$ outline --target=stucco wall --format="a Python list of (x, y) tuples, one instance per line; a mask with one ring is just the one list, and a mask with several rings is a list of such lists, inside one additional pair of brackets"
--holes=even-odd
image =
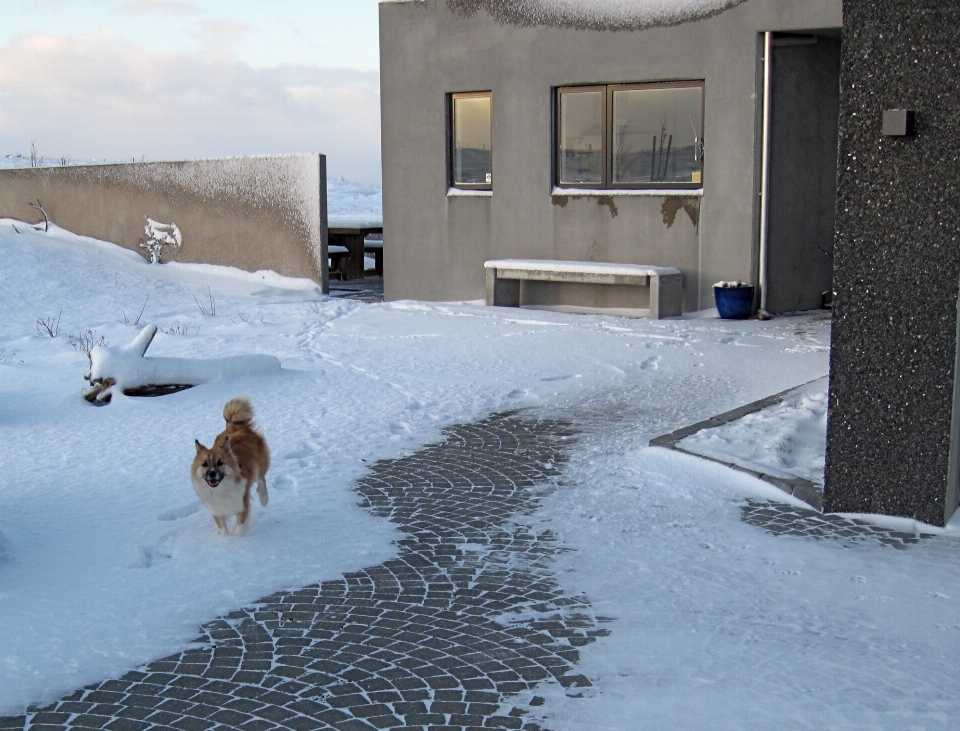
[(252, 271), (270, 269), (289, 276), (312, 278), (327, 291), (326, 242), (326, 185), (325, 156), (315, 154), (127, 164), (0, 170), (0, 216), (33, 222), (43, 218), (27, 202), (39, 200), (52, 221), (70, 232), (105, 240), (146, 255), (140, 247), (147, 217), (163, 223), (177, 223), (184, 237), (181, 248), (163, 247), (164, 261), (201, 262), (233, 266)]
[[(957, 505), (957, 430), (955, 402), (958, 288), (960, 284), (960, 190), (956, 184), (957, 152), (960, 147), (960, 102), (956, 89), (960, 68), (960, 6), (952, 0), (846, 0), (841, 83), (839, 191), (835, 256), (835, 300), (831, 356), (831, 388), (824, 504), (828, 511), (885, 512), (941, 525)], [(882, 111), (896, 108), (916, 110), (916, 137), (881, 137)]]
[[(840, 27), (841, 0), (750, 0), (712, 17), (672, 27), (614, 31), (553, 27), (492, 17), (480, 2), (469, 13), (442, 0), (408, 3), (389, 3), (380, 5), (384, 232), (392, 247), (385, 261), (385, 297), (437, 300), (483, 298), (485, 259), (510, 257), (590, 260), (678, 267), (685, 275), (685, 311), (713, 307), (711, 284), (720, 279), (756, 280), (758, 32)], [(705, 156), (703, 198), (652, 196), (552, 196), (552, 89), (570, 84), (705, 79)], [(445, 103), (448, 92), (493, 90), (493, 196), (447, 196)]]

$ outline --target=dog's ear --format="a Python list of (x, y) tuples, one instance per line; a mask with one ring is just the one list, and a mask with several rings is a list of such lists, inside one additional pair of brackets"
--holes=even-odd
[(195, 439), (195, 444), (197, 453), (198, 455), (201, 451), (205, 451), (208, 449), (203, 445), (199, 442), (199, 441)]

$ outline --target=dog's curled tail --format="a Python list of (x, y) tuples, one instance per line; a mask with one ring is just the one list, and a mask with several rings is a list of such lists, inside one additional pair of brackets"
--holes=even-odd
[(253, 419), (253, 409), (247, 397), (236, 397), (228, 402), (224, 408), (223, 414), (226, 424), (226, 431), (228, 435), (240, 428), (251, 428)]

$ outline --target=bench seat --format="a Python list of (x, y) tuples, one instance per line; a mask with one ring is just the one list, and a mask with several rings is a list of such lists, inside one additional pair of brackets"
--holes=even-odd
[[(573, 283), (592, 285), (616, 285), (628, 287), (649, 288), (649, 306), (645, 308), (638, 307), (616, 310), (617, 314), (640, 317), (645, 316), (655, 319), (678, 316), (682, 313), (682, 274), (677, 268), (615, 263), (527, 259), (500, 259), (485, 262), (486, 280), (486, 305), (520, 307), (523, 303), (521, 283), (525, 281)], [(561, 307), (567, 311), (596, 312), (603, 309), (583, 306), (567, 305)]]

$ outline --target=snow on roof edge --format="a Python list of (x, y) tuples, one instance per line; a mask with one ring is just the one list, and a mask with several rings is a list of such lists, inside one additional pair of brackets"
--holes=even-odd
[[(579, 29), (604, 30), (640, 30), (653, 27), (677, 25), (714, 16), (743, 3), (748, 0), (446, 0), (447, 7), (456, 13), (469, 18), (483, 10), (498, 23), (520, 26), (552, 26)], [(380, 3), (422, 3), (426, 0), (379, 0)]]

